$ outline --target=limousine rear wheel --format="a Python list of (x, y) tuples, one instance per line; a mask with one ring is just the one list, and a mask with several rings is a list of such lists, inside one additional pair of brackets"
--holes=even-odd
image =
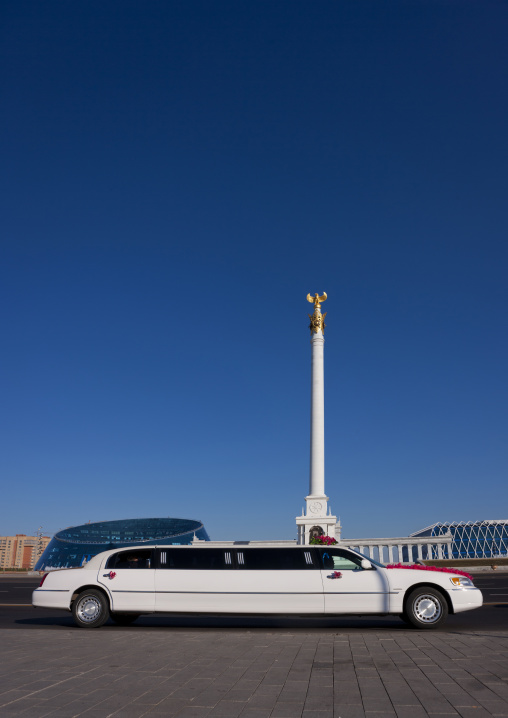
[(404, 617), (406, 621), (416, 628), (425, 629), (435, 628), (444, 622), (448, 614), (448, 606), (445, 597), (437, 590), (430, 587), (421, 587), (412, 591), (407, 598), (405, 604)]
[(73, 604), (72, 611), (75, 622), (79, 627), (92, 628), (96, 628), (101, 626), (108, 620), (109, 614), (109, 607), (107, 599), (101, 591), (93, 589), (87, 589), (78, 595)]

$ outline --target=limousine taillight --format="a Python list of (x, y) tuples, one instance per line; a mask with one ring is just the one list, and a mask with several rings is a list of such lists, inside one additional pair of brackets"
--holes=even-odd
[(39, 585), (39, 588), (42, 587), (42, 586), (48, 575), (48, 573), (45, 573), (42, 578)]

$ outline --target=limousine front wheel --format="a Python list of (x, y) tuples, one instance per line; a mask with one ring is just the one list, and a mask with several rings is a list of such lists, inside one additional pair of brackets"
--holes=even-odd
[(109, 614), (109, 608), (107, 599), (101, 591), (92, 589), (88, 589), (79, 594), (73, 604), (72, 611), (75, 623), (80, 627), (93, 628), (100, 627), (108, 620)]
[(410, 593), (405, 602), (404, 619), (414, 627), (427, 629), (434, 628), (443, 623), (448, 614), (448, 606), (445, 598), (438, 590), (428, 587), (422, 587), (416, 589)]

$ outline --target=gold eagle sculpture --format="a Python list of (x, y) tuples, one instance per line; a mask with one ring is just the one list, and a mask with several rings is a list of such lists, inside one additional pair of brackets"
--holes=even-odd
[(328, 298), (325, 291), (320, 297), (317, 292), (313, 298), (309, 293), (307, 296), (307, 301), (314, 304), (314, 312), (312, 315), (308, 315), (310, 320), (310, 324), (309, 329), (311, 330), (311, 334), (316, 333), (319, 331), (324, 332), (325, 324), (324, 320), (327, 313), (321, 314), (321, 302), (323, 302)]
[(323, 302), (327, 299), (327, 295), (326, 292), (323, 292), (322, 296), (320, 296), (316, 292), (314, 298), (313, 296), (312, 298), (310, 294), (307, 295), (307, 301), (314, 304), (316, 309), (317, 308), (319, 307), (321, 302)]

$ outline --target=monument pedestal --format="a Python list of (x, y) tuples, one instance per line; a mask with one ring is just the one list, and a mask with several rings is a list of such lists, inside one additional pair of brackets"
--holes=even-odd
[(328, 497), (324, 496), (307, 496), (305, 499), (306, 503), (306, 507), (301, 516), (296, 517), (296, 521), (298, 533), (297, 544), (309, 544), (311, 536), (327, 535), (340, 541), (340, 522), (337, 521), (337, 517), (331, 514), (331, 509), (327, 507)]

